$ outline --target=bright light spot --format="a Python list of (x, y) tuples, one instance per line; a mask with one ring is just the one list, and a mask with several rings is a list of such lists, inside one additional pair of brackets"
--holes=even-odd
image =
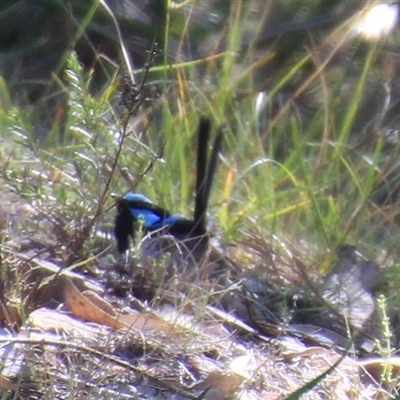
[(261, 92), (259, 92), (257, 96), (256, 95), (255, 106), (255, 111), (258, 116), (265, 105), (267, 98), (267, 92), (265, 91)]
[(376, 40), (384, 36), (386, 36), (393, 30), (398, 20), (398, 5), (396, 4), (379, 3), (373, 5), (363, 12), (360, 18), (355, 25), (355, 32), (368, 40)]

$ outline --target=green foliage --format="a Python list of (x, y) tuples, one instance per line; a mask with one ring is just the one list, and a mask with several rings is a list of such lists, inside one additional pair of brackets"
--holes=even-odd
[(391, 331), (390, 320), (387, 313), (387, 300), (384, 295), (380, 295), (377, 302), (378, 308), (380, 312), (381, 316), (381, 324), (382, 340), (376, 342), (376, 346), (380, 355), (385, 359), (386, 363), (382, 367), (381, 381), (385, 384), (390, 386), (395, 387), (396, 383), (396, 380), (393, 376), (393, 367), (390, 362), (390, 357), (395, 353), (396, 349), (392, 347), (392, 339), (393, 335)]
[[(69, 221), (86, 219), (104, 211), (98, 207), (99, 199), (109, 199), (110, 192), (123, 193), (132, 189), (143, 192), (162, 205), (184, 215), (191, 214), (194, 179), (194, 135), (199, 114), (211, 115), (216, 126), (225, 123), (224, 158), (217, 179), (211, 205), (211, 220), (221, 227), (225, 241), (239, 240), (242, 231), (253, 229), (255, 224), (265, 231), (285, 237), (294, 243), (305, 240), (321, 249), (332, 248), (342, 242), (369, 242), (369, 246), (379, 247), (386, 239), (381, 228), (376, 223), (376, 207), (369, 201), (377, 183), (383, 142), (377, 140), (372, 147), (359, 149), (351, 144), (357, 114), (370, 77), (373, 73), (377, 44), (370, 45), (362, 68), (349, 78), (344, 74), (331, 86), (325, 84), (323, 101), (310, 118), (301, 101), (297, 101), (300, 95), (312, 96), (316, 90), (321, 90), (315, 72), (310, 69), (310, 55), (298, 52), (294, 62), (275, 73), (276, 79), (266, 92), (266, 108), (255, 109), (256, 89), (252, 67), (256, 45), (240, 47), (248, 25), (248, 6), (239, 0), (229, 7), (225, 36), (228, 40), (224, 52), (208, 58), (172, 64), (164, 57), (164, 64), (152, 66), (145, 87), (155, 86), (159, 92), (165, 93), (161, 99), (145, 103), (146, 107), (130, 120), (133, 126), (122, 132), (121, 107), (116, 104), (117, 70), (102, 92), (94, 95), (91, 90), (94, 70), (84, 71), (73, 51), (68, 54), (63, 80), (63, 90), (67, 96), (67, 103), (45, 138), (37, 141), (28, 114), (12, 104), (5, 83), (1, 87), (2, 102), (7, 111), (1, 118), (3, 132), (8, 131), (12, 135), (3, 138), (14, 157), (2, 160), (3, 177), (13, 189), (26, 197), (40, 199), (39, 207), (52, 210), (48, 203), (54, 203), (58, 216), (66, 214)], [(328, 68), (325, 59), (314, 65), (325, 81), (330, 81), (333, 68)], [(344, 85), (355, 89), (344, 103), (337, 100)], [(175, 13), (175, 4), (167, 3), (166, 33)], [(292, 94), (282, 104), (278, 113), (272, 112), (284, 92)], [(238, 53), (242, 64), (251, 67), (238, 72)], [(157, 84), (160, 75), (164, 78), (161, 86)], [(275, 62), (272, 54), (266, 65)], [(23, 168), (17, 159), (25, 159)], [(166, 39), (164, 54), (168, 52)], [(112, 220), (107, 214), (105, 220)]]

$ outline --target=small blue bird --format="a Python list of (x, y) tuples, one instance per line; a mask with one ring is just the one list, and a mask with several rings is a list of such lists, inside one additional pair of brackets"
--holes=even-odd
[[(193, 219), (188, 219), (171, 213), (155, 204), (142, 194), (130, 192), (117, 201), (117, 214), (115, 220), (115, 235), (119, 252), (124, 253), (129, 247), (130, 239), (134, 240), (138, 224), (142, 226), (142, 232), (152, 238), (168, 235), (175, 239), (176, 243), (184, 245), (185, 251), (196, 259), (202, 258), (208, 246), (209, 238), (206, 225), (206, 216), (211, 189), (222, 141), (222, 131), (219, 129), (214, 142), (209, 162), (207, 166), (208, 152), (208, 145), (211, 128), (211, 122), (205, 118), (200, 118), (197, 141), (197, 163), (195, 205)], [(160, 254), (163, 250), (161, 240), (155, 247), (153, 239), (151, 248)]]
[(169, 226), (175, 222), (184, 220), (184, 218), (180, 216), (170, 214), (165, 210), (157, 206), (149, 199), (143, 195), (138, 193), (131, 192), (122, 197), (128, 204), (128, 206), (134, 220), (141, 222), (146, 231), (151, 231), (159, 229), (165, 226)]

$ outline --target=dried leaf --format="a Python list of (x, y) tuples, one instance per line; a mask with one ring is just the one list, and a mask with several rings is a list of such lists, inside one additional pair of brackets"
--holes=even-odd
[(67, 305), (72, 312), (77, 316), (85, 320), (102, 324), (109, 326), (115, 329), (119, 329), (125, 326), (115, 317), (116, 313), (112, 312), (110, 316), (109, 312), (111, 305), (105, 307), (104, 302), (102, 306), (105, 310), (98, 307), (98, 298), (97, 301), (97, 305), (90, 300), (94, 298), (93, 293), (87, 297), (83, 293), (88, 291), (81, 293), (69, 279), (65, 279), (64, 290), (64, 298)]
[(96, 337), (99, 332), (94, 326), (90, 326), (71, 317), (60, 311), (43, 308), (40, 308), (31, 313), (28, 320), (29, 327), (39, 328), (41, 332), (53, 332), (66, 334), (68, 336), (87, 339)]
[(4, 377), (0, 376), (0, 389), (3, 390), (9, 390), (16, 391), (17, 389), (16, 385), (15, 385), (8, 379)]
[(215, 400), (224, 399), (230, 394), (234, 392), (239, 386), (243, 382), (244, 378), (241, 376), (233, 372), (226, 372), (212, 371), (207, 377), (204, 381), (196, 385), (196, 389), (203, 389), (208, 391), (204, 394), (204, 399)]
[(385, 358), (379, 357), (368, 359), (358, 361), (358, 363), (362, 369), (368, 373), (376, 382), (380, 382), (385, 369), (389, 367), (391, 369), (393, 376), (398, 376), (400, 373), (400, 357), (394, 356), (389, 358)]
[(132, 310), (129, 314), (122, 314), (116, 311), (108, 302), (101, 298), (95, 293), (91, 291), (80, 292), (70, 280), (66, 279), (64, 286), (64, 295), (66, 304), (75, 315), (85, 320), (109, 326), (114, 329), (128, 328), (132, 328), (140, 330), (148, 329), (170, 331), (174, 328), (172, 325), (158, 317)]

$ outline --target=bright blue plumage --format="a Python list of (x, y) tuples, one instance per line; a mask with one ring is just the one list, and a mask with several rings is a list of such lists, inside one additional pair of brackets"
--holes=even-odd
[(141, 221), (145, 229), (153, 230), (172, 225), (178, 221), (182, 221), (186, 219), (177, 215), (172, 215), (154, 204), (149, 198), (139, 193), (129, 192), (122, 199), (129, 201), (129, 209), (133, 217), (137, 221)]
[(138, 193), (130, 192), (123, 196), (123, 199), (134, 202), (140, 202), (152, 204), (154, 203), (148, 198), (142, 194)]
[(155, 229), (162, 226), (163, 224), (163, 220), (160, 216), (156, 214), (151, 210), (140, 208), (131, 207), (129, 208), (134, 218), (139, 221), (147, 228), (153, 228)]
[(176, 222), (181, 221), (187, 220), (187, 219), (181, 216), (172, 214), (165, 218), (163, 222), (164, 225), (171, 225)]

